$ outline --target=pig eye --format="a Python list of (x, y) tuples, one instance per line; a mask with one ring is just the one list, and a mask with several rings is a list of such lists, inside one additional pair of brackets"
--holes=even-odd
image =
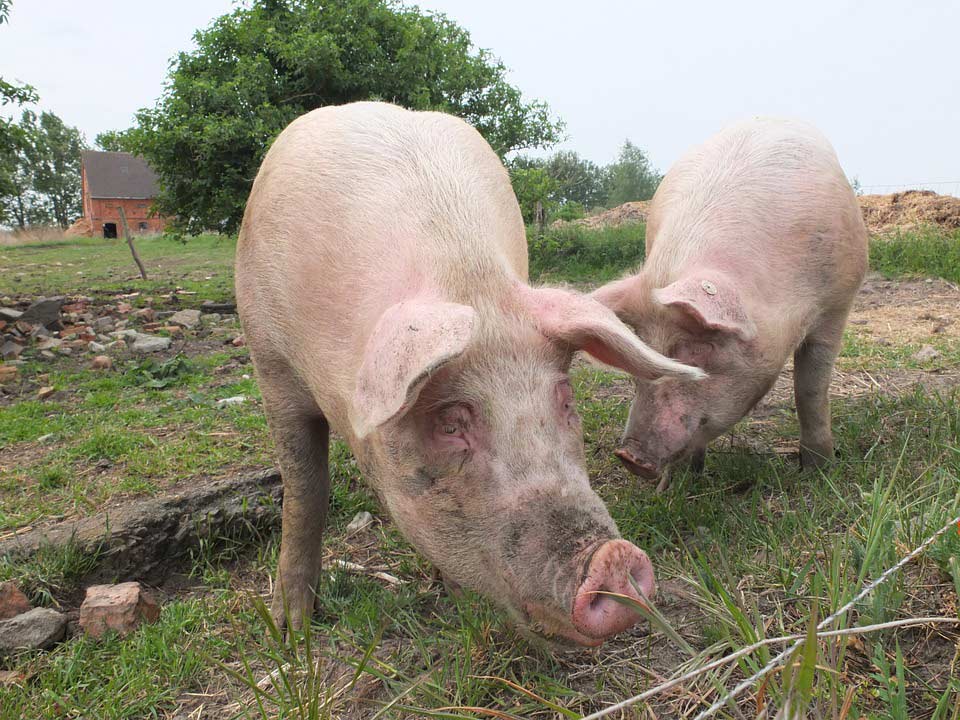
[(577, 421), (577, 416), (575, 406), (575, 399), (573, 391), (569, 381), (565, 379), (558, 384), (556, 389), (557, 395), (557, 400), (560, 408), (571, 424)]
[(445, 407), (435, 416), (434, 425), (434, 431), (441, 446), (449, 449), (466, 450), (470, 448), (469, 431), (472, 415), (470, 408), (462, 403)]

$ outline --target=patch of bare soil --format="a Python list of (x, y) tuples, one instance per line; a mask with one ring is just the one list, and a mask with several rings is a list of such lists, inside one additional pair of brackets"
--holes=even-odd
[(947, 229), (960, 229), (960, 198), (947, 195), (940, 195), (932, 191), (918, 190), (911, 190), (889, 195), (865, 195), (858, 198), (868, 231), (875, 234), (924, 225), (934, 225)]
[(960, 288), (942, 279), (910, 280), (886, 280), (872, 275), (862, 287), (850, 317), (850, 327), (858, 334), (868, 335), (877, 340), (903, 345), (928, 343), (946, 338), (960, 339)]

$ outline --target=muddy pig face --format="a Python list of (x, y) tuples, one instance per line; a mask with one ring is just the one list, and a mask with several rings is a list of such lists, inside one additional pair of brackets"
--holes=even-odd
[[(639, 598), (629, 578), (649, 597), (655, 588), (652, 565), (644, 552), (621, 538), (603, 503), (590, 487), (585, 469), (580, 421), (566, 370), (575, 347), (588, 346), (597, 354), (648, 373), (690, 374), (691, 370), (654, 354), (618, 323), (610, 326), (625, 344), (621, 346), (598, 331), (573, 331), (550, 314), (532, 317), (530, 311), (511, 318), (471, 318), (476, 322), (462, 351), (423, 381), (408, 409), (379, 425), (368, 437), (364, 465), (400, 530), (448, 579), (481, 592), (502, 605), (523, 628), (553, 639), (592, 646), (636, 623), (637, 616), (602, 592), (613, 592)], [(588, 302), (588, 309), (611, 321), (600, 306)]]
[(656, 479), (669, 463), (703, 450), (710, 441), (726, 431), (744, 416), (769, 388), (770, 374), (757, 368), (756, 328), (746, 313), (732, 284), (713, 274), (710, 279), (696, 277), (686, 278), (659, 290), (647, 291), (639, 277), (628, 278), (601, 289), (594, 295), (608, 305), (652, 347), (681, 362), (704, 370), (708, 377), (700, 383), (650, 382), (640, 379), (636, 382), (636, 392), (617, 456), (630, 471), (645, 478)]

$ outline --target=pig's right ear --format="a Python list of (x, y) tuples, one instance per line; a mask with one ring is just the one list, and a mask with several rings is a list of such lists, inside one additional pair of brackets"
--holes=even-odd
[(355, 435), (362, 439), (384, 423), (407, 412), (416, 401), (420, 391), (433, 373), (462, 354), (468, 346), (474, 329), (475, 313), (471, 307), (453, 303), (412, 300), (391, 306), (380, 318), (370, 336), (357, 377), (350, 419)]
[(534, 318), (541, 333), (553, 341), (562, 343), (575, 350), (581, 350), (602, 363), (627, 372), (636, 377), (651, 380), (672, 376), (689, 380), (705, 378), (705, 374), (699, 369), (664, 356), (645, 344), (609, 309), (591, 297), (559, 289), (523, 287), (520, 292), (526, 306)]
[(629, 276), (606, 284), (593, 291), (589, 296), (612, 310), (617, 316), (624, 320), (632, 303), (630, 299), (638, 290), (638, 276)]

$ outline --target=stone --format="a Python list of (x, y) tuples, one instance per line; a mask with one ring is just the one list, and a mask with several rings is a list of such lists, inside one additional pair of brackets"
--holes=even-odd
[(18, 320), (22, 317), (23, 313), (12, 308), (0, 307), (0, 319), (12, 323)]
[(36, 344), (36, 348), (41, 351), (48, 350), (52, 350), (58, 348), (63, 344), (63, 340), (58, 338), (48, 337), (42, 339)]
[(96, 341), (91, 341), (88, 346), (89, 350), (96, 353), (102, 353), (106, 350), (106, 346)]
[(146, 307), (136, 310), (133, 314), (133, 316), (142, 320), (148, 323), (153, 323), (156, 319), (156, 311), (152, 308)]
[(223, 408), (238, 405), (243, 403), (246, 401), (246, 397), (241, 395), (242, 396), (234, 396), (218, 400), (216, 403), (216, 408)]
[(171, 345), (172, 341), (170, 337), (140, 335), (134, 341), (132, 347), (133, 352), (140, 354), (145, 354), (167, 350)]
[(130, 313), (134, 309), (132, 305), (126, 302), (118, 302), (117, 307), (117, 312), (121, 314), (126, 314)]
[(373, 522), (373, 515), (367, 511), (361, 511), (355, 515), (351, 522), (347, 525), (346, 530), (349, 533), (353, 533), (361, 531)]
[(62, 303), (62, 298), (50, 298), (46, 299), (40, 299), (31, 304), (18, 319), (26, 323), (43, 325), (49, 327), (59, 322), (60, 318), (60, 311)]
[(201, 306), (201, 312), (206, 313), (228, 314), (236, 312), (236, 303), (226, 302), (219, 303), (207, 300), (203, 302)]
[(91, 369), (96, 370), (108, 370), (113, 368), (113, 360), (107, 355), (99, 355), (94, 357), (90, 365)]
[(913, 355), (912, 359), (917, 362), (926, 362), (938, 359), (942, 354), (930, 345), (925, 345)]
[(32, 607), (28, 599), (12, 580), (0, 584), (0, 620), (8, 619), (29, 611)]
[(201, 316), (201, 325), (206, 326), (215, 325), (221, 321), (222, 317), (219, 313), (208, 313)]
[(0, 365), (0, 384), (1, 384), (15, 380), (18, 376), (18, 368), (13, 365), (3, 364), (5, 365)]
[(48, 350), (42, 350), (39, 354), (43, 359), (48, 360), (52, 360), (56, 358), (56, 355), (52, 352)]
[(155, 600), (136, 582), (126, 582), (115, 585), (99, 585), (88, 587), (85, 598), (80, 609), (79, 624), (87, 634), (95, 638), (103, 636), (107, 631), (112, 630), (122, 635), (126, 635), (144, 622), (153, 623), (159, 618), (160, 610)]
[(113, 330), (115, 325), (113, 318), (108, 316), (104, 316), (93, 321), (92, 325), (95, 331), (99, 333), (107, 333)]
[(16, 360), (23, 351), (24, 347), (17, 343), (11, 341), (7, 341), (0, 348), (0, 355), (5, 360)]
[(174, 325), (179, 325), (190, 330), (200, 322), (201, 311), (194, 309), (185, 309), (177, 312), (168, 319), (168, 323)]
[(40, 388), (37, 392), (37, 398), (42, 400), (47, 398), (54, 394), (56, 391), (55, 387), (51, 386), (46, 386)]
[(245, 342), (245, 336), (241, 334), (229, 342), (234, 347), (244, 347), (246, 343)]
[(47, 649), (64, 637), (67, 619), (65, 615), (48, 608), (35, 608), (12, 618), (0, 621), (0, 656), (24, 649)]

